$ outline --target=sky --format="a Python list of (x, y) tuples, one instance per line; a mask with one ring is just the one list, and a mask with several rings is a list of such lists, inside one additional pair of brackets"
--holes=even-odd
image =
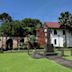
[(46, 21), (51, 22), (57, 22), (58, 21), (58, 17), (59, 17), (61, 12), (68, 11), (71, 13), (72, 13), (72, 0), (0, 0), (0, 14), (4, 12), (6, 12), (11, 16), (13, 16), (11, 17), (15, 20), (21, 20), (25, 18), (34, 18), (39, 19), (43, 22), (48, 22)]

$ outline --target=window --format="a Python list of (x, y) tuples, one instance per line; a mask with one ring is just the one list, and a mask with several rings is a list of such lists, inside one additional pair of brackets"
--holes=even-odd
[(63, 35), (65, 35), (65, 30), (63, 30)]
[(57, 35), (57, 31), (55, 30), (54, 29), (54, 34)]
[(57, 42), (56, 39), (54, 39), (54, 43), (56, 46)]

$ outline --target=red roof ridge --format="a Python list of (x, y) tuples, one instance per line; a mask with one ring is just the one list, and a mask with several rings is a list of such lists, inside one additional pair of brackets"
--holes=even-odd
[(46, 23), (59, 23), (57, 22), (43, 22)]
[(49, 28), (60, 28), (60, 24), (57, 22), (45, 22), (44, 24)]

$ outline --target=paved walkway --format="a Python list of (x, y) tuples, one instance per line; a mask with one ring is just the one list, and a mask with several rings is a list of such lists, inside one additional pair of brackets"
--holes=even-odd
[(47, 56), (47, 58), (55, 61), (55, 62), (64, 66), (72, 69), (72, 60), (68, 60), (63, 58), (64, 57), (56, 56)]

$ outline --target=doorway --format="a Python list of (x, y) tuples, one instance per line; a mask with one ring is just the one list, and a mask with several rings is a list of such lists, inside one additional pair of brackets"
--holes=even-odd
[(12, 39), (8, 39), (6, 42), (6, 50), (12, 50), (13, 48), (13, 40)]

